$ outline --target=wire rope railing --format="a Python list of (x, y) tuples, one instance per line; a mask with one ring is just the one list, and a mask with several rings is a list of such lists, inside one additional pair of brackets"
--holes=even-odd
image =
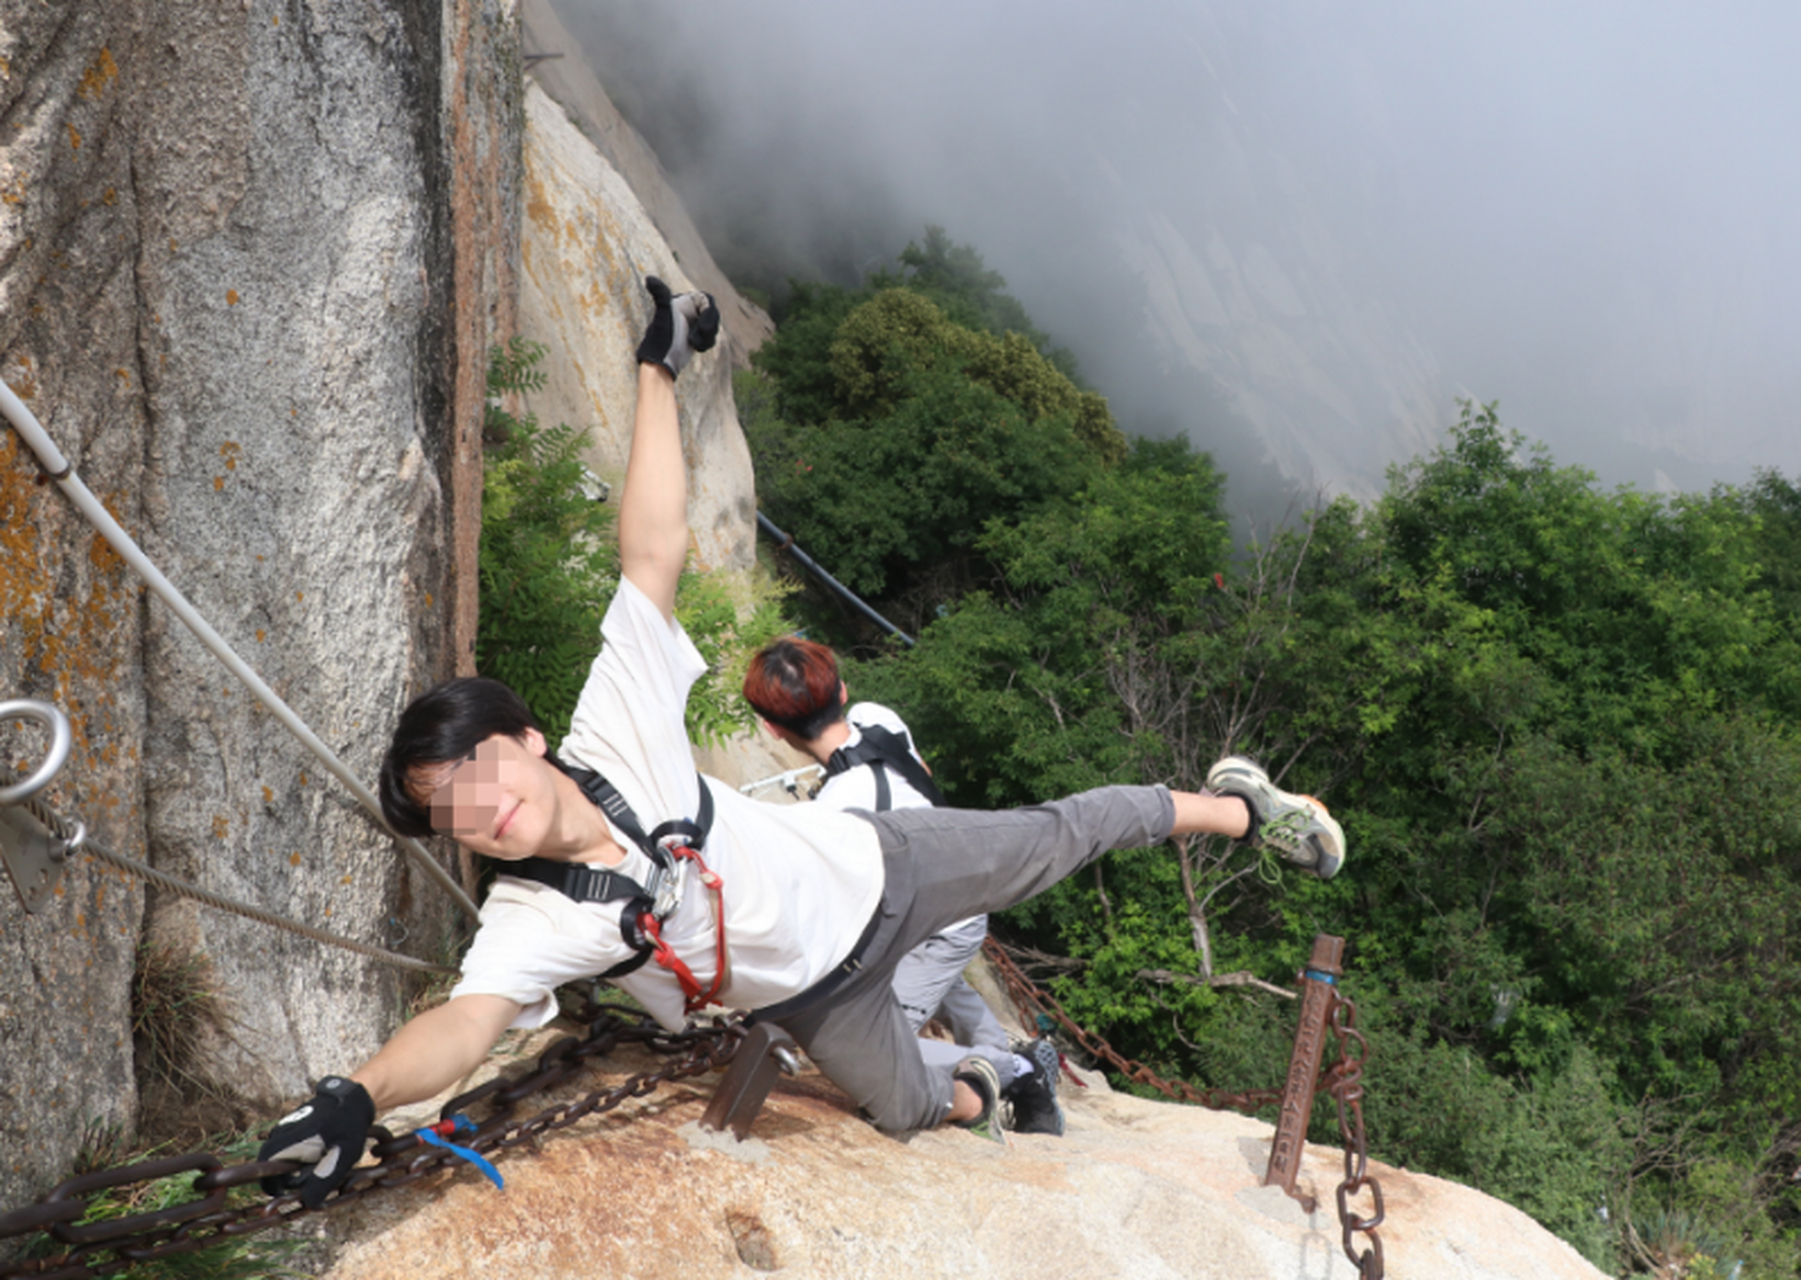
[(916, 645), (915, 638), (902, 631), (840, 582), (795, 543), (791, 535), (783, 532), (759, 510), (757, 516), (759, 527), (777, 542), (777, 549), (791, 553), (798, 562), (844, 601), (888, 634), (894, 637), (910, 648)]
[(417, 840), (392, 831), (374, 795), (264, 680), (227, 643), (144, 552), (78, 476), (72, 466), (30, 410), (4, 381), (0, 381), (0, 412), (12, 423), (47, 475), (97, 531), (195, 637), (300, 741), (416, 863), (473, 919), (479, 912), (474, 902), (451, 875)]

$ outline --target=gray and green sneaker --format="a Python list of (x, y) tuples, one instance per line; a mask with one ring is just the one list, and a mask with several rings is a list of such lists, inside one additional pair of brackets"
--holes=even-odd
[(998, 1071), (988, 1058), (972, 1053), (959, 1061), (953, 1070), (953, 1080), (961, 1081), (975, 1091), (982, 1104), (982, 1110), (974, 1120), (958, 1122), (962, 1127), (983, 1138), (1005, 1145), (1007, 1141), (1001, 1120), (1001, 1091)]
[(1284, 793), (1272, 784), (1265, 770), (1247, 757), (1231, 756), (1218, 761), (1208, 772), (1207, 787), (1216, 793), (1239, 797), (1250, 808), (1252, 819), (1246, 842), (1275, 850), (1285, 859), (1312, 871), (1322, 879), (1330, 879), (1342, 867), (1346, 854), (1342, 829), (1321, 802), (1309, 796)]

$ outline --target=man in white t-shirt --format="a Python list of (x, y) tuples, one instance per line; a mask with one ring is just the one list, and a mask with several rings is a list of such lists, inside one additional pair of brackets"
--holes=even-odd
[(1318, 802), (1277, 791), (1251, 762), (1231, 757), (1216, 766), (1209, 785), (1227, 794), (1173, 792), (1161, 787), (1114, 787), (1001, 814), (930, 808), (867, 814), (757, 803), (697, 776), (682, 720), (687, 694), (706, 666), (672, 615), (677, 582), (687, 557), (686, 474), (674, 392), (674, 376), (717, 335), (718, 311), (704, 293), (676, 296), (651, 277), (655, 314), (639, 347), (638, 404), (617, 525), (622, 581), (602, 623), (603, 642), (557, 757), (515, 693), (494, 681), (462, 678), (436, 687), (409, 704), (396, 727), (379, 779), (384, 813), (401, 834), (450, 834), (467, 850), (502, 863), (452, 997), (410, 1020), (350, 1076), (321, 1079), (312, 1098), (272, 1128), (259, 1158), (300, 1162), (296, 1170), (264, 1179), (264, 1188), (316, 1208), (350, 1177), (378, 1112), (437, 1095), (476, 1068), (506, 1029), (541, 1026), (555, 1015), (554, 989), (565, 983), (609, 974), (668, 1028), (708, 1002), (748, 1010), (788, 1031), (816, 1065), (890, 1134), (951, 1122), (999, 1137), (1000, 1084), (992, 1063), (974, 1054), (948, 1072), (926, 1064), (890, 986), (896, 965), (916, 945), (969, 912), (1001, 910), (1034, 895), (1111, 849), (1154, 845), (1182, 832), (1265, 842), (1325, 876), (1343, 862), (1343, 834)]
[[(773, 735), (826, 767), (826, 777), (813, 802), (836, 809), (875, 812), (942, 805), (944, 801), (903, 720), (889, 708), (869, 701), (845, 706), (849, 696), (831, 648), (796, 635), (772, 643), (751, 657), (743, 683), (743, 695)], [(896, 968), (893, 986), (903, 1012), (916, 1035), (934, 1017), (946, 1023), (953, 1040), (921, 1037), (919, 1049), (927, 1064), (953, 1068), (972, 1049), (994, 1064), (1015, 1132), (1062, 1134), (1066, 1123), (1055, 1093), (1061, 1061), (1053, 1043), (1041, 1036), (1017, 1049), (987, 1004), (962, 975), (987, 938), (987, 915), (978, 913), (946, 926), (907, 953)]]

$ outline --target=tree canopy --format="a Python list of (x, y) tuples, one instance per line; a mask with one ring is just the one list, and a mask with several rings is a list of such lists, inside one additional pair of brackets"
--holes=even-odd
[(1220, 754), (1254, 754), (1286, 788), (1322, 796), (1345, 825), (1351, 856), (1339, 877), (1323, 884), (1226, 841), (1193, 841), (1116, 855), (995, 923), (996, 931), (1046, 957), (1043, 975), (1075, 1016), (1160, 1073), (1233, 1089), (1280, 1081), (1292, 1033), (1292, 1006), (1226, 977), (1288, 982), (1320, 931), (1349, 940), (1346, 979), (1370, 1043), (1365, 1107), (1373, 1155), (1463, 1180), (1521, 1205), (1608, 1269), (1645, 1271), (1686, 1257), (1689, 1275), (1796, 1276), (1801, 1264), (1801, 748), (1801, 487), (1770, 471), (1743, 488), (1669, 497), (1609, 489), (1502, 426), (1496, 406), (1466, 403), (1441, 448), (1395, 469), (1378, 502), (1322, 504), (1261, 545), (1232, 547), (1219, 474), (1204, 452), (1080, 427), (1084, 390), (1064, 377), (978, 256), (930, 236), (898, 273), (859, 293), (796, 287), (796, 305), (760, 366), (762, 409), (753, 419), (762, 500), (840, 577), (881, 602), (911, 607), (918, 647), (885, 653), (823, 610), (808, 623), (861, 655), (846, 668), (853, 692), (901, 710), (954, 803), (983, 807), (1023, 803), (1118, 780), (1197, 787)]

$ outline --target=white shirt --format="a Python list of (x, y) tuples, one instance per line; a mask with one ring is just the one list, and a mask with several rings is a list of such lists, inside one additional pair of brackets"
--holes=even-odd
[[(868, 821), (823, 807), (758, 804), (724, 783), (710, 784), (716, 813), (700, 856), (722, 878), (731, 976), (717, 998), (724, 1006), (750, 1009), (769, 1005), (805, 990), (847, 956), (880, 902), (884, 876), (878, 837)], [(647, 831), (671, 818), (698, 816), (699, 783), (682, 718), (688, 692), (707, 667), (687, 635), (628, 581), (623, 581), (602, 622), (603, 642), (558, 753), (567, 761), (598, 771), (617, 788)], [(595, 976), (634, 955), (619, 936), (620, 902), (579, 904), (546, 886), (506, 874), (502, 863), (452, 995), (497, 994), (525, 1006), (512, 1026), (533, 1029), (556, 1016), (553, 990), (563, 983)], [(683, 903), (663, 926), (663, 936), (705, 988), (714, 977), (716, 936), (709, 895), (691, 872)], [(675, 976), (652, 960), (616, 982), (669, 1029), (683, 1025), (685, 999)], [(613, 837), (627, 853), (618, 870), (644, 884), (652, 866), (624, 833), (612, 827)]]
[[(839, 810), (860, 809), (874, 812), (877, 805), (877, 789), (873, 767), (861, 765), (826, 779), (815, 797), (815, 801)], [(855, 747), (861, 743), (865, 726), (878, 727), (900, 735), (913, 758), (924, 765), (905, 723), (894, 711), (880, 704), (861, 702), (849, 707), (843, 715), (851, 734), (842, 747)], [(910, 784), (896, 769), (888, 767), (885, 771), (890, 787), (892, 809), (931, 807), (931, 801)]]
[[(860, 809), (874, 812), (877, 804), (877, 789), (873, 766), (863, 764), (828, 778), (815, 796), (815, 801), (840, 810)], [(880, 704), (863, 702), (848, 707), (844, 717), (851, 734), (842, 747), (853, 747), (861, 743), (864, 726), (879, 727), (898, 734), (915, 760), (924, 763), (905, 723), (894, 711)], [(914, 787), (893, 767), (884, 768), (890, 790), (890, 809), (931, 807), (931, 801)], [(951, 925), (941, 932), (952, 932), (986, 920), (986, 915), (978, 914)]]

